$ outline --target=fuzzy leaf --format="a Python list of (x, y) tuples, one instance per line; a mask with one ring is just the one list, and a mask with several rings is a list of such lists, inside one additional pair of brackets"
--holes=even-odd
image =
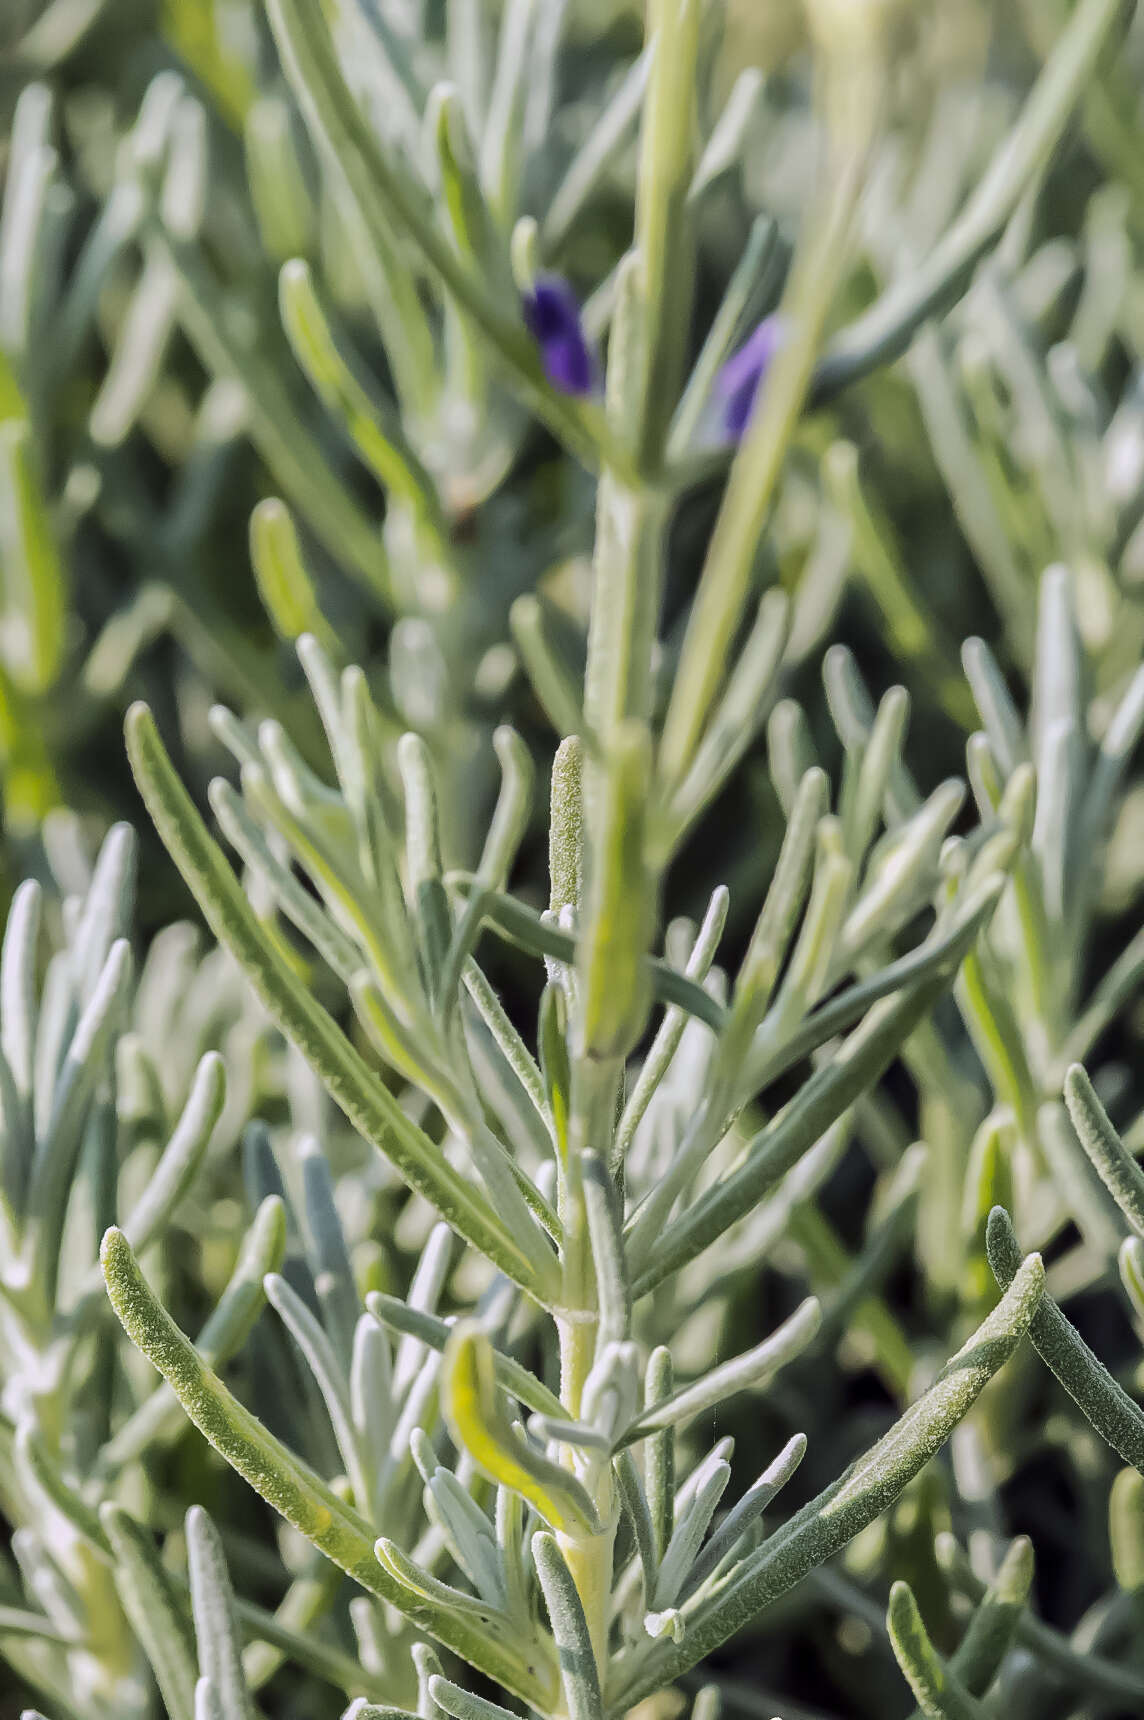
[(1065, 1100), (1077, 1135), (1094, 1168), (1116, 1201), (1121, 1212), (1139, 1235), (1144, 1236), (1144, 1172), (1126, 1150), (1099, 1100), (1085, 1071), (1079, 1064), (1074, 1064), (1066, 1074), (1064, 1088)]
[(596, 1658), (579, 1592), (554, 1536), (539, 1531), (532, 1539), (532, 1553), (559, 1658), (561, 1680), (569, 1720), (604, 1720)]
[(951, 1673), (936, 1652), (922, 1621), (912, 1592), (905, 1582), (896, 1582), (891, 1589), (887, 1621), (891, 1643), (900, 1666), (927, 1720), (984, 1720), (985, 1712)]
[(200, 1673), (214, 1685), (221, 1720), (255, 1720), (255, 1714), (242, 1665), (241, 1646), (233, 1594), (219, 1534), (203, 1509), (194, 1507), (187, 1514), (186, 1527), (192, 1603)]

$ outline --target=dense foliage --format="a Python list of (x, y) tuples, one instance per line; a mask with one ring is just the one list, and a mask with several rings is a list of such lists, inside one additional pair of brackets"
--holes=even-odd
[(0, 21), (0, 757), (7, 926), (0, 955), (0, 1715), (67, 1720), (621, 1720), (1130, 1717), (1144, 1714), (1144, 1086), (1140, 1081), (1144, 788), (1134, 756), (1144, 725), (1144, 26), (1126, 0), (645, 0), (7, 0)]

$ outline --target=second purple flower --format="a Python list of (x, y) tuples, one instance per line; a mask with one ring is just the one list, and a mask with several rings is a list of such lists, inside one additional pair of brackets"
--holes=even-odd
[(748, 426), (762, 382), (782, 341), (784, 333), (780, 317), (772, 313), (760, 323), (746, 342), (722, 367), (716, 383), (716, 393), (721, 405), (723, 429), (728, 436), (737, 441), (742, 438)]

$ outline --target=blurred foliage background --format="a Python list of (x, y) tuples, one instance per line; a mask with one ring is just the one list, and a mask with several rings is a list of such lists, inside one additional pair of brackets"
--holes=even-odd
[[(122, 717), (132, 699), (147, 699), (197, 795), (226, 761), (208, 718), (215, 703), (280, 722), (303, 756), (321, 768), (320, 736), (291, 646), (304, 629), (364, 669), (392, 738), (407, 726), (426, 737), (442, 775), (449, 859), (469, 866), (496, 786), (491, 730), (511, 721), (543, 764), (559, 739), (522, 661), (530, 628), (541, 624), (574, 672), (584, 660), (594, 486), (471, 355), (450, 351), (427, 393), (412, 354), (417, 316), (400, 327), (351, 209), (308, 141), (257, 5), (241, 0), (6, 0), (0, 16), (0, 890), (36, 876), (56, 903), (85, 889), (99, 841), (118, 819), (137, 825), (141, 847), (135, 938), (141, 955), (191, 908), (142, 811), (123, 756)], [(1019, 707), (1028, 702), (1041, 570), (1063, 560), (1072, 574), (1089, 734), (1098, 739), (1144, 645), (1144, 29), (1137, 18), (1092, 79), (1075, 125), (965, 296), (895, 364), (874, 371), (804, 417), (762, 552), (758, 576), (791, 592), (795, 617), (781, 691), (802, 705), (820, 757), (840, 762), (838, 679), (822, 673), (827, 648), (847, 647), (875, 698), (899, 680), (912, 700), (906, 759), (925, 791), (959, 770), (977, 718), (958, 659), (963, 639), (985, 638)], [(841, 326), (936, 240), (991, 158), (1069, 14), (1066, 0), (924, 0), (893, 8), (892, 108), (862, 213), (861, 247), (835, 313)], [(745, 251), (758, 252), (742, 326), (774, 307), (813, 176), (816, 139), (802, 11), (785, 0), (733, 0), (706, 43), (705, 132), (734, 96), (743, 112), (695, 207), (700, 254), (691, 345), (696, 354)], [(1063, 1659), (1107, 1650), (1144, 1679), (1139, 1623), (1144, 1574), (1115, 1590), (1107, 1510), (1109, 1459), (1034, 1365), (1021, 1361), (992, 1426), (1002, 1488), (979, 1507), (1038, 1545), (1037, 1604)], [(950, 1603), (931, 1547), (950, 1515), (948, 1479), (935, 1469), (859, 1547), (848, 1573), (823, 1578), (728, 1648), (718, 1669), (734, 1711), (795, 1720), (907, 1713), (899, 1677), (861, 1587), (906, 1564), (937, 1618)], [(539, 97), (519, 202), (603, 329), (611, 274), (631, 239), (636, 105), (622, 93), (641, 52), (640, 8), (604, 0), (568, 0), (550, 103)], [(319, 1129), (332, 1165), (370, 1193), (352, 1216), (352, 1243), (380, 1284), (403, 1272), (426, 1227), (301, 1075), (221, 957), (204, 970), (160, 942), (158, 960), (187, 1013), (168, 1106), (186, 1086), (194, 1048), (228, 1045), (243, 1068), (229, 1141), (256, 1110), (276, 1126)], [(369, 386), (397, 399), (442, 501), (435, 553), (383, 491), (347, 416), (304, 374), (279, 310), (279, 269), (301, 256)], [(783, 830), (764, 740), (752, 747), (668, 879), (667, 914), (699, 916), (716, 872), (731, 887), (730, 950), (741, 953)], [(693, 1322), (695, 1352), (753, 1341), (760, 1302), (782, 1307), (793, 1275), (837, 1283), (860, 1248), (870, 1165), (849, 1158), (764, 1270), (730, 1276)], [(830, 1474), (886, 1416), (893, 1389), (876, 1346), (850, 1334), (831, 1369), (796, 1370), (764, 1415), (739, 1407), (720, 1422), (748, 1451), (805, 1422), (823, 1433), (814, 1461)], [(1144, 874), (1144, 779), (1124, 792), (1074, 968), (1079, 996), (1138, 936)], [(966, 1288), (942, 1273), (940, 1225), (961, 1222), (947, 1201), (888, 1270), (877, 1306), (921, 1357), (944, 1354), (966, 1311)], [(1138, 1379), (1138, 1345), (1109, 1283), (1109, 1258), (1068, 1222), (1051, 1239), (1059, 1289), (1113, 1372)], [(171, 1439), (160, 1487), (178, 1501), (210, 1494), (229, 1527), (239, 1587), (272, 1591), (264, 1513), (187, 1437)], [(176, 1307), (219, 1289), (243, 1192), (235, 1160), (219, 1153), (208, 1192), (183, 1222), (167, 1268)], [(1134, 969), (1099, 1032), (1101, 1094), (1137, 1146), (1144, 1098)], [(676, 648), (720, 487), (719, 463), (702, 460), (672, 525), (664, 639)], [(1142, 1714), (1132, 1696), (1047, 1682), (1029, 1661), (1027, 1689), (1009, 1691), (1008, 1715)], [(386, 82), (366, 55), (361, 94), (378, 129), (400, 124), (423, 70)], [(540, 985), (532, 959), (502, 948), (489, 958), (511, 1015), (528, 1020)], [(282, 1674), (268, 1685), (268, 1713), (333, 1713), (317, 1685)], [(538, 825), (520, 860), (513, 889), (535, 905), (545, 899), (543, 830)], [(138, 188), (156, 177), (160, 133), (183, 150), (157, 211)], [(447, 0), (429, 0), (418, 23), (432, 57), (450, 35)], [(585, 186), (567, 180), (605, 114), (615, 127)], [(903, 1082), (890, 1135), (920, 1131), (917, 1094)], [(970, 1497), (978, 1454), (966, 1445), (953, 1462)], [(17, 1714), (27, 1692), (9, 1687), (0, 1714)]]

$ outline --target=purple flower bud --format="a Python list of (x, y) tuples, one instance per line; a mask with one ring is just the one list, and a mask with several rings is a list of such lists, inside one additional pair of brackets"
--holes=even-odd
[(537, 278), (531, 292), (525, 294), (523, 300), (524, 318), (540, 349), (544, 370), (550, 382), (562, 393), (579, 396), (590, 394), (595, 386), (596, 366), (583, 327), (579, 302), (568, 282), (559, 276), (550, 275)]
[(716, 394), (721, 402), (723, 427), (728, 435), (735, 440), (741, 439), (750, 421), (760, 386), (783, 338), (781, 319), (773, 313), (760, 323), (746, 342), (721, 369), (716, 385)]

